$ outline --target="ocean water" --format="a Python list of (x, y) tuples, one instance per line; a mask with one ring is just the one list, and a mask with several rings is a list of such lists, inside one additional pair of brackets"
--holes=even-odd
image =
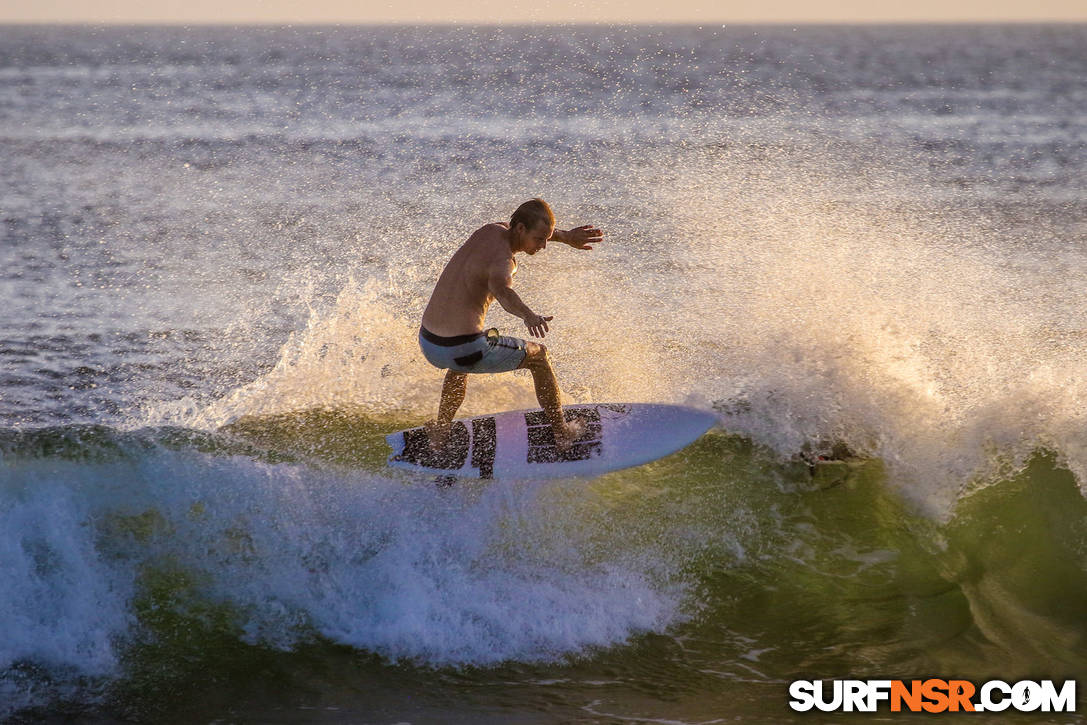
[[(0, 718), (16, 721), (479, 722), (785, 722), (790, 680), (844, 678), (1087, 679), (1087, 26), (728, 26), (676, 27), (0, 28)], [(383, 434), (432, 416), (442, 375), (423, 361), (413, 334), (440, 267), (470, 232), (536, 195), (550, 200), (562, 225), (599, 224), (608, 238), (590, 253), (554, 246), (523, 262), (517, 288), (534, 310), (556, 317), (548, 341), (567, 400), (676, 402), (717, 410), (720, 425), (688, 450), (647, 466), (590, 480), (463, 483), (448, 489), (385, 468)], [(465, 414), (534, 405), (530, 379), (519, 373), (471, 380)], [(516, 335), (519, 321), (495, 308), (490, 322)], [(1081, 716), (1033, 714), (1022, 721), (1069, 722)], [(839, 458), (810, 470), (800, 453)]]

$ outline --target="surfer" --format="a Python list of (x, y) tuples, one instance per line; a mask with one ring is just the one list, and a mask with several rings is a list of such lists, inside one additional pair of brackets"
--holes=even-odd
[(450, 259), (440, 276), (422, 318), (418, 342), (428, 362), (446, 371), (436, 420), (426, 424), (432, 447), (440, 450), (446, 442), (455, 413), (463, 402), (469, 373), (498, 373), (524, 368), (532, 373), (536, 396), (551, 425), (557, 448), (566, 450), (582, 433), (580, 423), (565, 421), (559, 397), (559, 388), (545, 345), (501, 334), (495, 328), (484, 329), (484, 321), (490, 304), (496, 299), (507, 312), (522, 319), (532, 337), (544, 338), (554, 317), (540, 315), (530, 309), (513, 289), (513, 276), (518, 270), (514, 255), (522, 252), (532, 255), (546, 248), (548, 241), (559, 241), (579, 250), (591, 250), (590, 244), (602, 241), (602, 231), (588, 224), (564, 231), (555, 228), (554, 214), (546, 202), (537, 198), (519, 205), (508, 222), (490, 223), (475, 231)]

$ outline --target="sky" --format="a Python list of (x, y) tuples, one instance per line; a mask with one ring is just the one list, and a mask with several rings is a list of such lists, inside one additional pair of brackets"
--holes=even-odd
[(189, 23), (568, 23), (642, 23), (653, 22), (734, 23), (768, 22), (775, 23), (925, 22), (999, 22), (1064, 21), (1087, 22), (1087, 0), (867, 0), (668, 0), (555, 0), (355, 0), (0, 0), (0, 22)]

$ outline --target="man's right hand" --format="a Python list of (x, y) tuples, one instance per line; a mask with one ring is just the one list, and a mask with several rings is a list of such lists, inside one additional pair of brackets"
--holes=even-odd
[(543, 338), (549, 330), (547, 323), (553, 319), (553, 316), (542, 316), (532, 313), (524, 318), (525, 323), (532, 335), (539, 338)]

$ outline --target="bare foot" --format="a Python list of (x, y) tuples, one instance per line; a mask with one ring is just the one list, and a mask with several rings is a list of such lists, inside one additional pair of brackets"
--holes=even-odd
[(440, 426), (436, 420), (432, 420), (423, 425), (428, 435), (430, 448), (433, 452), (438, 453), (442, 452), (447, 444), (451, 429), (451, 426)]
[(582, 437), (586, 431), (586, 427), (585, 422), (579, 419), (575, 419), (565, 422), (563, 431), (554, 435), (556, 449), (560, 452), (565, 452)]

